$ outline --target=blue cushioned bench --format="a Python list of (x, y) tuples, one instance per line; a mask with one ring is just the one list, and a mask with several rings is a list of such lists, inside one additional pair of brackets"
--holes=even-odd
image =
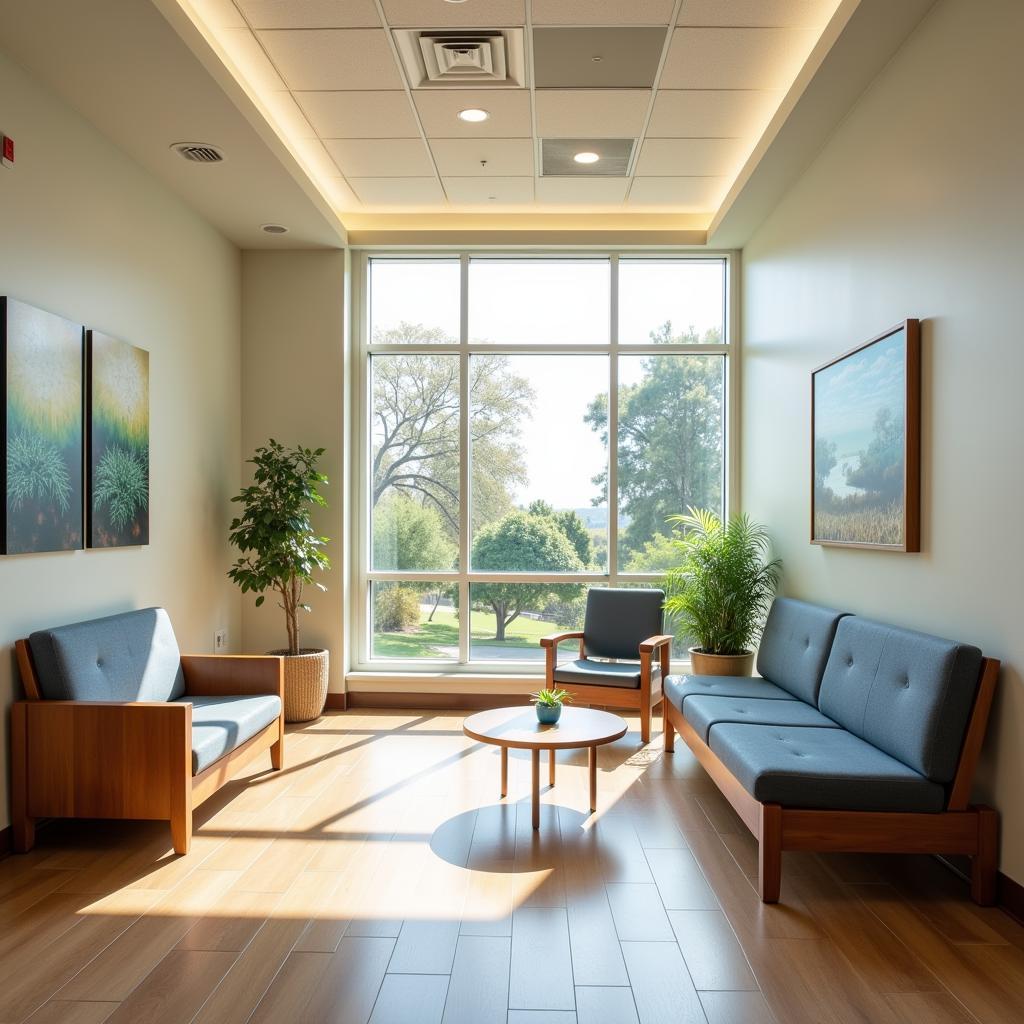
[(763, 901), (776, 902), (781, 892), (781, 850), (968, 854), (972, 859), (972, 897), (981, 904), (994, 902), (998, 816), (991, 808), (969, 806), (971, 786), (989, 715), (999, 664), (974, 647), (790, 599), (779, 598), (772, 604), (757, 657), (759, 679), (722, 676), (668, 676), (663, 684), (665, 751), (672, 752), (677, 730), (759, 841), (760, 890)]
[(37, 819), (55, 817), (168, 819), (176, 853), (189, 852), (193, 808), (215, 792), (252, 758), (269, 748), (274, 770), (283, 765), (283, 660), (278, 657), (218, 656), (181, 656), (166, 610), (152, 608), (40, 631), (15, 644), (26, 698), (12, 707), (12, 820), (15, 849), (21, 853), (33, 847)]

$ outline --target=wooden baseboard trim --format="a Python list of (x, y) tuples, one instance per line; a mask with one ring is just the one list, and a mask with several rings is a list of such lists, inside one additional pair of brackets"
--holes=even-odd
[(327, 696), (325, 707), (331, 710), (338, 710), (342, 711), (347, 710), (349, 705), (348, 700), (349, 695), (345, 692), (338, 693), (336, 692), (329, 692)]
[(455, 710), (477, 710), (520, 705), (527, 705), (530, 701), (529, 695), (520, 693), (491, 694), (469, 693), (384, 692), (349, 690), (346, 695), (348, 708)]

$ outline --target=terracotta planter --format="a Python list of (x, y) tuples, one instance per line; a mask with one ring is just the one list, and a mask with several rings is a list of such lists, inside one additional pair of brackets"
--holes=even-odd
[(284, 710), (286, 722), (301, 722), (316, 719), (323, 713), (328, 690), (328, 676), (329, 658), (327, 649), (302, 649), (300, 655), (292, 656), (285, 650), (276, 650), (268, 653), (284, 657)]
[(697, 648), (689, 648), (693, 675), (720, 676), (751, 676), (753, 672), (755, 652), (750, 651), (735, 655), (722, 655), (705, 653)]

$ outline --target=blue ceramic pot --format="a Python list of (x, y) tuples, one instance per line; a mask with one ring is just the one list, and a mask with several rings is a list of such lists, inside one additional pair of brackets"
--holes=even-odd
[(558, 722), (562, 709), (562, 705), (548, 706), (549, 705), (535, 704), (538, 721), (543, 724), (554, 724)]

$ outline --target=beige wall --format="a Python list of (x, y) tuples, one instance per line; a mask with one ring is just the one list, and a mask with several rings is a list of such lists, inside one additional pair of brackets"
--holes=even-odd
[[(1024, 678), (1024, 531), (1021, 526), (1024, 503), (1023, 319), (1024, 315), (1024, 139), (1020, 118), (1024, 65), (1018, 51), (1024, 35), (1024, 6), (1017, 0), (940, 0), (749, 244), (744, 252), (743, 497), (745, 509), (770, 527), (786, 567), (786, 591), (797, 596), (977, 644), (1005, 663), (977, 793), (1003, 813), (1002, 870), (1024, 883)], [(809, 373), (813, 367), (908, 316), (922, 318), (924, 347), (923, 552), (901, 555), (812, 547), (809, 543)]]
[[(331, 539), (327, 549), (333, 569), (322, 578), (329, 591), (308, 590), (312, 613), (300, 615), (301, 645), (308, 647), (327, 647), (331, 654), (331, 692), (343, 692), (346, 657), (344, 599), (348, 571), (344, 501), (348, 478), (345, 451), (344, 395), (345, 391), (347, 254), (342, 252), (254, 252), (243, 253), (243, 338), (242, 435), (243, 459), (271, 436), (283, 444), (327, 449), (321, 467), (331, 483), (323, 490), (330, 507), (316, 513), (317, 528)], [(286, 644), (283, 614), (270, 594), (264, 606), (256, 610), (252, 596), (243, 601), (243, 646), (250, 653), (280, 648)]]
[(0, 292), (127, 340), (150, 351), (151, 397), (151, 543), (147, 547), (3, 557), (0, 561), (0, 706), (4, 718), (0, 755), (3, 790), (0, 827), (7, 825), (7, 707), (20, 689), (9, 644), (36, 628), (154, 604), (167, 606), (184, 650), (212, 651), (215, 629), (226, 626), (234, 643), (240, 639), (240, 599), (224, 576), (230, 560), (226, 537), (229, 497), (239, 483), (240, 258), (237, 250), (64, 105), (39, 88), (21, 70), (0, 55), (1, 129), (17, 140), (16, 167), (0, 169)]

